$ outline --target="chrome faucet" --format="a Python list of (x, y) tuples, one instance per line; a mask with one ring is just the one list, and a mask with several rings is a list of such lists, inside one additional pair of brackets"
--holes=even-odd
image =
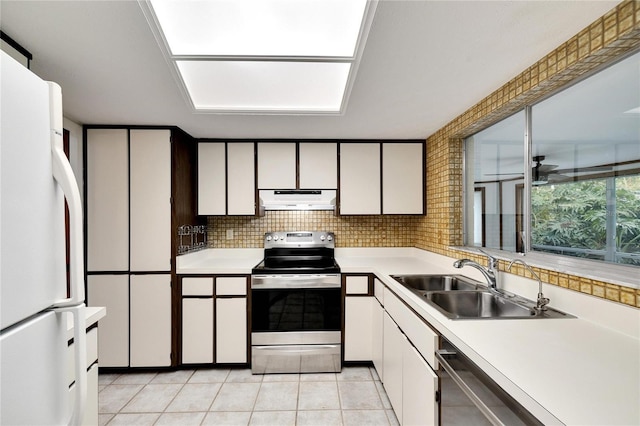
[(476, 262), (469, 259), (463, 259), (455, 261), (453, 264), (454, 267), (459, 269), (465, 266), (469, 266), (473, 267), (477, 269), (483, 274), (487, 281), (489, 290), (493, 292), (497, 292), (497, 281), (498, 263), (498, 259), (490, 255), (482, 250), (479, 250), (488, 257), (488, 262), (486, 268), (482, 266)]
[(519, 263), (529, 270), (532, 275), (537, 279), (538, 283), (539, 289), (537, 297), (537, 303), (535, 309), (538, 311), (546, 311), (547, 309), (546, 305), (550, 302), (550, 298), (545, 298), (542, 292), (542, 283), (540, 278), (526, 262), (520, 259), (514, 259), (508, 264), (507, 270), (510, 271), (513, 264), (515, 263)]

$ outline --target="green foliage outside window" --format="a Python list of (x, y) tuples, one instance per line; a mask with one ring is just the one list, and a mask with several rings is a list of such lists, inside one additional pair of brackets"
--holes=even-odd
[[(607, 247), (607, 213), (615, 208), (616, 215), (615, 236), (615, 253), (631, 253), (639, 255), (633, 258), (617, 256), (609, 261), (640, 266), (640, 176), (615, 177), (615, 204), (607, 206), (606, 179), (598, 179), (534, 187), (531, 194), (532, 212), (532, 246), (538, 250), (561, 253), (573, 256), (604, 260)], [(573, 248), (586, 250), (576, 253), (561, 248)]]

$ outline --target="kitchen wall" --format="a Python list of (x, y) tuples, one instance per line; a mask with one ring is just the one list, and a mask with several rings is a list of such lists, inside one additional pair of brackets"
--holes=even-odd
[[(337, 245), (341, 247), (399, 247), (413, 246), (452, 257), (475, 257), (452, 248), (462, 245), (462, 142), (464, 138), (543, 98), (572, 80), (580, 77), (628, 52), (640, 47), (640, 1), (626, 0), (602, 17), (448, 124), (427, 139), (427, 180), (426, 184), (427, 216), (336, 216), (327, 212), (267, 212), (264, 217), (209, 217), (209, 246), (214, 247), (262, 247), (263, 232), (285, 230), (331, 230), (337, 233)], [(570, 274), (534, 268), (544, 281), (562, 287), (640, 308), (640, 290), (588, 279)], [(226, 240), (226, 229), (234, 229), (234, 239)], [(522, 268), (514, 268), (517, 274), (530, 277), (529, 273)], [(507, 266), (501, 262), (502, 271)]]
[[(534, 103), (575, 79), (583, 76), (628, 52), (640, 48), (640, 2), (628, 0), (623, 2), (589, 26), (445, 126), (427, 139), (427, 179), (428, 211), (417, 226), (415, 246), (451, 257), (474, 257), (468, 253), (463, 253), (452, 248), (463, 245), (462, 232), (462, 144), (464, 138)], [(542, 269), (534, 268), (543, 281), (583, 293), (640, 308), (640, 290), (584, 278), (579, 276)], [(530, 277), (529, 273), (518, 267), (516, 274)], [(507, 264), (501, 263), (501, 270), (505, 268)], [(479, 256), (475, 261), (484, 261)]]

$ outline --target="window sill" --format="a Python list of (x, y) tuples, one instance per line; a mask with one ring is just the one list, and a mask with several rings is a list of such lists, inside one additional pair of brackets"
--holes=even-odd
[[(568, 274), (631, 288), (640, 289), (640, 268), (632, 266), (620, 265), (591, 260), (533, 252), (523, 254), (487, 248), (481, 248), (486, 252), (499, 259), (508, 262), (516, 258), (526, 261), (530, 266)], [(453, 249), (477, 255), (482, 255), (477, 248), (471, 247), (450, 247)]]

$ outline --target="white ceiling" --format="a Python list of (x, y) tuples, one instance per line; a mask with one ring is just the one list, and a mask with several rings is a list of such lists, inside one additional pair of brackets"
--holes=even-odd
[(195, 137), (226, 138), (318, 138), (324, 139), (391, 138), (425, 138), (492, 92), (615, 6), (619, 1), (380, 1), (345, 114), (341, 116), (279, 116), (195, 114), (183, 98), (137, 1), (19, 1), (0, 0), (0, 23), (2, 30), (34, 54), (32, 69), (43, 78), (58, 82), (63, 88), (65, 116), (81, 124), (177, 125)]

